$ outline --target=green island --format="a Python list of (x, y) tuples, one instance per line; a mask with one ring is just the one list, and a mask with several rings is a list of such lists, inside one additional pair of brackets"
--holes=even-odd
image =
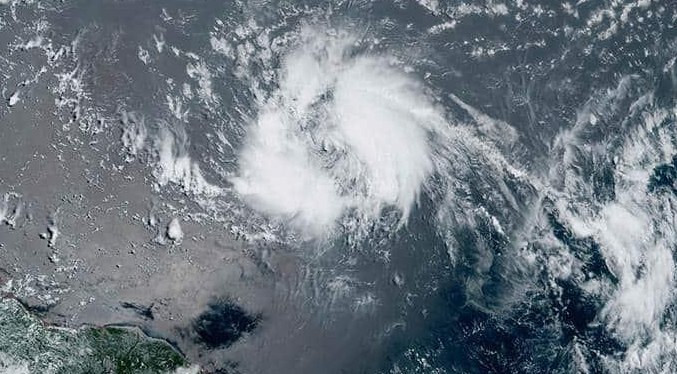
[(0, 297), (0, 373), (25, 374), (111, 374), (198, 373), (198, 368), (187, 368), (188, 364), (182, 355), (167, 342), (149, 337), (136, 328), (107, 327), (92, 327), (88, 326), (76, 329), (47, 326), (22, 306), (20, 302), (12, 298)]

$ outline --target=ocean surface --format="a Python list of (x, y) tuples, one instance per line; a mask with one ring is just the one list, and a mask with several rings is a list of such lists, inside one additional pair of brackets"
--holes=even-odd
[[(187, 361), (173, 373), (405, 373), (677, 373), (676, 245), (677, 241), (677, 2), (651, 0), (507, 1), (378, 0), (374, 1), (0, 0), (0, 235), (0, 287), (3, 303), (12, 298), (47, 325), (75, 332), (83, 326), (139, 328), (145, 338), (169, 343)], [(73, 342), (46, 332), (49, 352), (21, 345), (0, 330), (0, 373), (88, 372), (64, 356)], [(138, 364), (153, 357), (145, 354), (128, 372), (161, 372), (168, 367)], [(88, 357), (92, 341), (78, 340), (79, 357)]]

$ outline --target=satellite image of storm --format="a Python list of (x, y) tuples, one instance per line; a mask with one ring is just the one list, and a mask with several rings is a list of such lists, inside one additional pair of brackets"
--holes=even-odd
[(0, 0), (0, 374), (676, 374), (677, 368), (677, 0)]

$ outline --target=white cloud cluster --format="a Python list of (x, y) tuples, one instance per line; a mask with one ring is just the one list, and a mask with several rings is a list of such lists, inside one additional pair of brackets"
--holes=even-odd
[(345, 34), (331, 34), (308, 28), (303, 30), (296, 48), (284, 56), (279, 74), (279, 89), (263, 103), (258, 116), (249, 129), (246, 143), (239, 157), (239, 173), (233, 180), (236, 190), (256, 208), (270, 215), (290, 219), (298, 226), (315, 233), (330, 230), (343, 215), (350, 212), (367, 220), (378, 216), (385, 207), (396, 207), (406, 219), (426, 179), (434, 171), (433, 154), (429, 140), (431, 133), (444, 122), (444, 116), (416, 80), (393, 66), (384, 57), (354, 53), (355, 39)]

